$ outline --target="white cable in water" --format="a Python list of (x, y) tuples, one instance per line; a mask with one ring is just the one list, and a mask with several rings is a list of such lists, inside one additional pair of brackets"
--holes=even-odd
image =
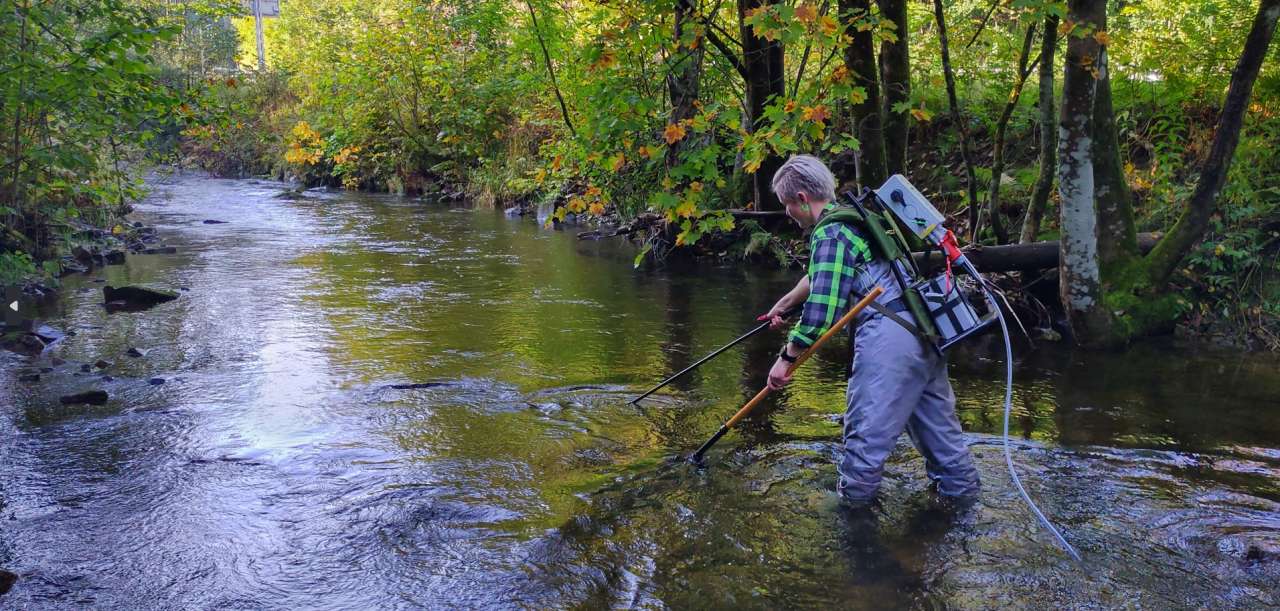
[(1013, 358), (1009, 330), (1002, 312), (982, 278), (966, 259), (963, 264), (973, 278), (977, 279), (991, 305), (995, 309), (1002, 332), (1006, 354), (1006, 386), (1003, 427), (1003, 450), (1009, 473), (1014, 484), (1023, 499), (1037, 519), (1054, 537), (1062, 548), (1077, 562), (1081, 561), (1081, 557), (1075, 549), (1039, 509), (1024, 488), (1015, 469), (1011, 453), (1009, 439), (1009, 424), (1012, 405), (1013, 373)]

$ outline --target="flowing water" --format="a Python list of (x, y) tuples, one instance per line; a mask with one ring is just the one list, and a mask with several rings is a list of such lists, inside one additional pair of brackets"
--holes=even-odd
[[(795, 274), (733, 266), (635, 272), (632, 246), (615, 241), (585, 242), (521, 219), (386, 196), (314, 192), (294, 201), (278, 198), (284, 184), (187, 178), (160, 180), (136, 214), (180, 250), (177, 255), (131, 256), (126, 264), (67, 279), (63, 295), (40, 313), (53, 326), (75, 332), (37, 359), (0, 355), (0, 568), (18, 575), (1, 608), (248, 609), (718, 607), (968, 608), (1013, 607), (1258, 608), (1280, 604), (1280, 367), (1273, 357), (1152, 346), (1117, 356), (1078, 355), (1051, 347), (1022, 354), (1015, 385), (1014, 455), (1031, 493), (1081, 551), (1082, 565), (1062, 554), (1019, 502), (999, 449), (1004, 366), (998, 360), (954, 355), (952, 379), (985, 487), (978, 505), (960, 510), (936, 502), (926, 485), (922, 461), (904, 438), (888, 469), (879, 508), (854, 514), (840, 508), (833, 493), (846, 353), (841, 345), (821, 353), (780, 393), (715, 448), (701, 471), (679, 462), (761, 386), (781, 336), (764, 333), (636, 407), (628, 399), (742, 332), (795, 280)], [(182, 288), (180, 299), (145, 312), (108, 314), (101, 306), (101, 281)], [(58, 396), (95, 387), (111, 393), (104, 406), (62, 406)], [(54, 355), (67, 361), (32, 384), (16, 381), (21, 370), (49, 366)], [(79, 367), (107, 360), (110, 382)]]

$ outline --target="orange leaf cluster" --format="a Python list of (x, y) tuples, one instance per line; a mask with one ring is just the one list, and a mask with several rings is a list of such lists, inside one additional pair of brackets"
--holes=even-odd
[(682, 125), (676, 124), (668, 124), (664, 130), (663, 135), (664, 138), (669, 145), (677, 142), (684, 138), (686, 134), (686, 130)]
[(805, 121), (812, 121), (820, 124), (830, 117), (829, 111), (825, 105), (820, 105), (812, 107), (804, 107), (802, 116)]
[(802, 23), (808, 24), (814, 22), (817, 17), (817, 10), (812, 4), (803, 4), (795, 8), (795, 18)]

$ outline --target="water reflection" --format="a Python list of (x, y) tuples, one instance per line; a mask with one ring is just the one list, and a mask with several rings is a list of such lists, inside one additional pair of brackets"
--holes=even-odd
[[(1003, 363), (977, 350), (953, 356), (953, 382), (986, 488), (979, 505), (959, 511), (940, 506), (927, 488), (920, 459), (903, 439), (888, 468), (880, 506), (859, 516), (840, 510), (833, 491), (846, 354), (840, 345), (823, 351), (711, 453), (709, 469), (695, 470), (681, 460), (761, 386), (782, 334), (761, 334), (635, 407), (629, 398), (745, 331), (796, 278), (788, 273), (719, 265), (636, 272), (627, 244), (584, 241), (522, 221), (383, 196), (321, 193), (286, 202), (272, 183), (178, 179), (139, 208), (180, 254), (136, 257), (95, 277), (74, 278), (45, 315), (54, 325), (78, 331), (50, 353), (68, 361), (34, 385), (15, 382), (26, 361), (0, 355), (0, 471), (0, 566), (22, 576), (3, 604), (23, 607), (677, 607), (897, 607), (1188, 606), (1249, 608), (1276, 604), (1280, 561), (1280, 418), (1271, 407), (1280, 392), (1280, 365), (1273, 359), (1155, 346), (1114, 357), (1054, 351), (1022, 352), (1014, 393), (1015, 457), (1032, 492), (1081, 548), (1089, 566), (1072, 566), (1039, 531), (1007, 482), (998, 443)], [(179, 300), (150, 312), (106, 314), (95, 279), (190, 288)], [(94, 386), (112, 393), (105, 407), (67, 408), (57, 395)], [(103, 373), (75, 375), (100, 358), (112, 363)]]

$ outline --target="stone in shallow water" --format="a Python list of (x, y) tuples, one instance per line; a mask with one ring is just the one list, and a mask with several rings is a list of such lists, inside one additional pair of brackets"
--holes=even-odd
[(109, 311), (124, 310), (142, 310), (177, 299), (179, 294), (173, 291), (138, 285), (130, 285), (117, 288), (108, 285), (103, 287), (104, 300)]
[(165, 379), (156, 377), (158, 378), (150, 378), (148, 381), (149, 384), (155, 386), (162, 385), (165, 383)]
[(60, 402), (66, 405), (82, 404), (101, 405), (105, 404), (109, 398), (107, 392), (100, 390), (94, 390), (60, 397)]

